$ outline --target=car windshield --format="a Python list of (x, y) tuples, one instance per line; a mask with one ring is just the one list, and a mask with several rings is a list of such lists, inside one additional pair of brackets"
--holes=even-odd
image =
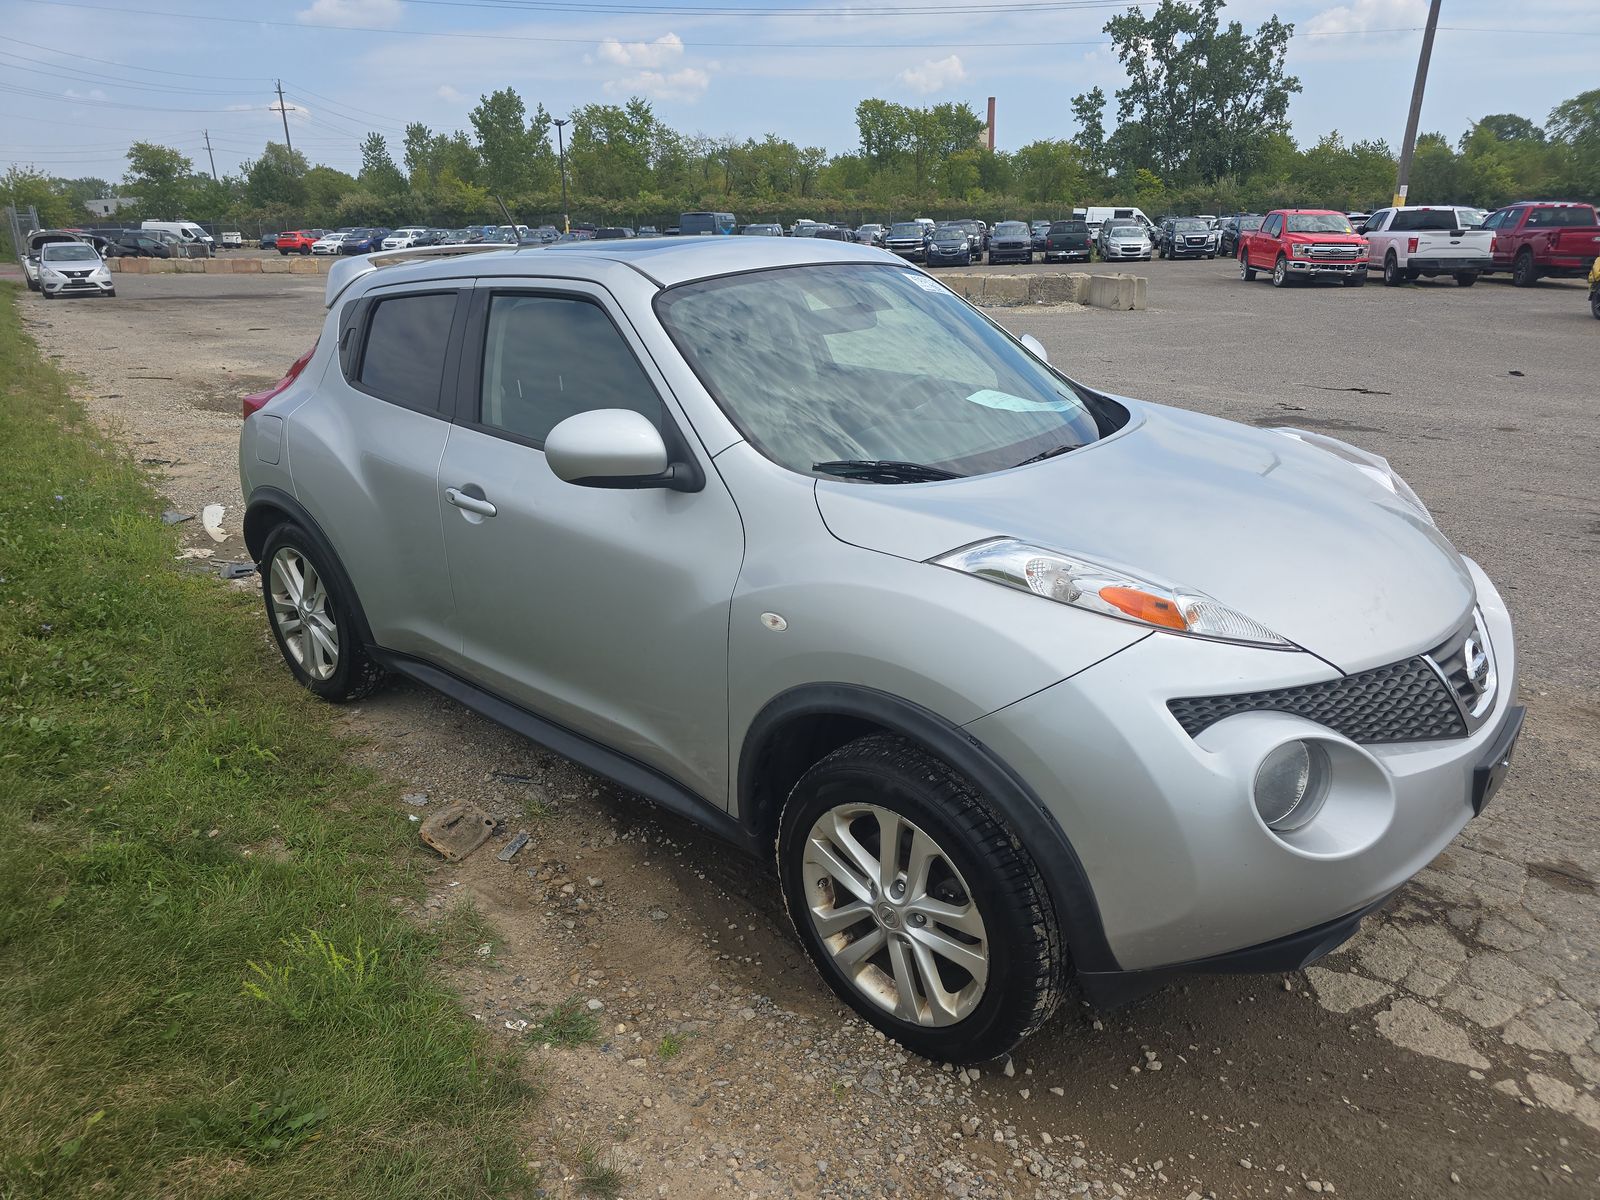
[(993, 233), (1001, 235), (1012, 236), (1029, 232), (1029, 227), (1019, 222), (1001, 222), (995, 226)]
[(923, 234), (924, 227), (917, 223), (908, 222), (906, 223), (897, 223), (891, 227), (888, 236), (895, 238), (908, 238), (913, 237), (920, 238)]
[(1341, 214), (1290, 213), (1288, 217), (1287, 230), (1292, 233), (1341, 233), (1348, 234), (1353, 232), (1349, 219)]
[(1124, 238), (1133, 238), (1142, 237), (1144, 232), (1141, 228), (1133, 226), (1117, 226), (1112, 229), (1110, 236)]
[(1205, 232), (1209, 230), (1209, 225), (1204, 221), (1194, 218), (1179, 219), (1174, 222), (1174, 229), (1179, 232)]
[(822, 265), (765, 270), (687, 283), (662, 292), (655, 303), (668, 333), (733, 422), (764, 455), (793, 470), (811, 474), (819, 463), (850, 460), (913, 462), (965, 475), (1005, 469), (1044, 451), (1081, 446), (1100, 437), (1095, 418), (1070, 385), (956, 296), (920, 272), (878, 265)]
[(44, 245), (41, 255), (43, 261), (65, 261), (72, 262), (97, 260), (98, 256), (92, 246), (82, 243), (56, 243)]

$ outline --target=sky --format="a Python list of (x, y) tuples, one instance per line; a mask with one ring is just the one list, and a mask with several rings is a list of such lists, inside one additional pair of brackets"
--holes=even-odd
[[(481, 94), (509, 85), (558, 116), (584, 104), (643, 96), (677, 130), (716, 137), (776, 135), (836, 153), (855, 147), (854, 106), (868, 96), (912, 104), (964, 101), (982, 115), (989, 95), (997, 98), (997, 148), (1011, 151), (1033, 140), (1072, 135), (1071, 97), (1098, 85), (1111, 97), (1125, 81), (1102, 27), (1128, 0), (771, 0), (67, 0), (0, 0), (0, 170), (15, 162), (65, 177), (121, 178), (129, 141), (146, 140), (177, 146), (206, 171), (208, 130), (218, 173), (231, 174), (284, 131), (274, 88), (281, 78), (293, 144), (312, 161), (355, 173), (361, 138), (372, 129), (386, 134), (397, 159), (403, 125), (417, 119), (438, 132), (470, 127), (467, 115)], [(1483, 114), (1514, 111), (1542, 123), (1552, 107), (1600, 80), (1600, 5), (1594, 0), (1444, 0), (1420, 126), (1456, 138)], [(1251, 28), (1273, 13), (1296, 27), (1286, 66), (1305, 88), (1290, 104), (1294, 135), (1303, 145), (1334, 129), (1348, 140), (1383, 138), (1397, 148), (1403, 132), (1428, 0), (1235, 0), (1222, 14)]]

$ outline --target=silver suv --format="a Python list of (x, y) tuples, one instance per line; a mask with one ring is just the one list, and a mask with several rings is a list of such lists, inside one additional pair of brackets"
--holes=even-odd
[(1070, 978), (1101, 1004), (1136, 995), (1177, 971), (1292, 970), (1325, 953), (1453, 839), (1501, 782), (1520, 723), (1511, 622), (1499, 594), (1383, 460), (1317, 433), (1261, 430), (1098, 392), (1054, 370), (1033, 338), (1018, 340), (923, 272), (871, 247), (813, 239), (622, 240), (469, 254), (458, 246), (341, 261), (329, 275), (322, 339), (277, 388), (247, 400), (240, 452), (248, 537), (273, 633), (294, 676), (329, 701), (361, 697), (389, 671), (425, 683), (771, 861), (800, 940), (839, 997), (888, 1034), (931, 1058), (975, 1062), (1003, 1053), (1049, 1017)]

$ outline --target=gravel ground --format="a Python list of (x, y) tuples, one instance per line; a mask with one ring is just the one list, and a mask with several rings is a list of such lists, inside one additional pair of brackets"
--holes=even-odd
[[(1292, 977), (1189, 979), (1124, 1010), (1097, 1015), (1075, 1003), (1010, 1061), (966, 1074), (907, 1056), (834, 1003), (791, 938), (766, 867), (428, 692), (395, 686), (344, 714), (350, 729), (395, 788), (397, 822), (456, 799), (474, 800), (502, 819), (502, 836), (460, 866), (438, 866), (419, 916), (430, 920), (469, 900), (491, 920), (497, 940), (453, 972), (468, 1009), (508, 1040), (549, 1006), (573, 996), (601, 1023), (595, 1044), (534, 1051), (552, 1087), (543, 1118), (525, 1137), (553, 1195), (576, 1195), (578, 1149), (600, 1147), (626, 1175), (629, 1196), (1027, 1196), (1234, 1197), (1331, 1193), (1359, 1197), (1593, 1195), (1600, 1191), (1600, 799), (1600, 697), (1587, 667), (1600, 656), (1600, 634), (1587, 620), (1600, 540), (1600, 481), (1592, 406), (1595, 327), (1577, 283), (1515, 291), (1502, 283), (1278, 291), (1237, 280), (1230, 262), (1148, 263), (1150, 311), (997, 310), (1001, 322), (1042, 338), (1056, 362), (1100, 387), (1248, 421), (1325, 429), (1389, 456), (1434, 509), (1443, 527), (1502, 584), (1518, 620), (1529, 725), (1510, 781), (1487, 813), (1340, 953)], [(33, 334), (81, 380), (84, 400), (149, 463), (177, 510), (222, 502), (229, 540), (216, 545), (191, 521), (188, 540), (214, 564), (238, 558), (237, 396), (273, 380), (319, 331), (321, 280), (300, 276), (127, 276), (115, 301), (23, 302)], [(510, 864), (492, 853), (520, 829), (533, 839)]]

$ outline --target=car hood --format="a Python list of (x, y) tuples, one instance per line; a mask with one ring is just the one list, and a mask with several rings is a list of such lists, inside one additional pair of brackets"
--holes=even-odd
[(1460, 555), (1440, 532), (1383, 486), (1336, 456), (1290, 437), (1180, 410), (1124, 400), (1132, 415), (1127, 427), (1103, 441), (1036, 464), (980, 477), (913, 485), (875, 485), (818, 480), (815, 499), (831, 534), (847, 543), (920, 562), (993, 536), (1010, 536), (1135, 572), (1154, 581), (1202, 590), (1346, 672), (1368, 669), (1432, 647), (1450, 631), (1474, 602), (1473, 584)]

